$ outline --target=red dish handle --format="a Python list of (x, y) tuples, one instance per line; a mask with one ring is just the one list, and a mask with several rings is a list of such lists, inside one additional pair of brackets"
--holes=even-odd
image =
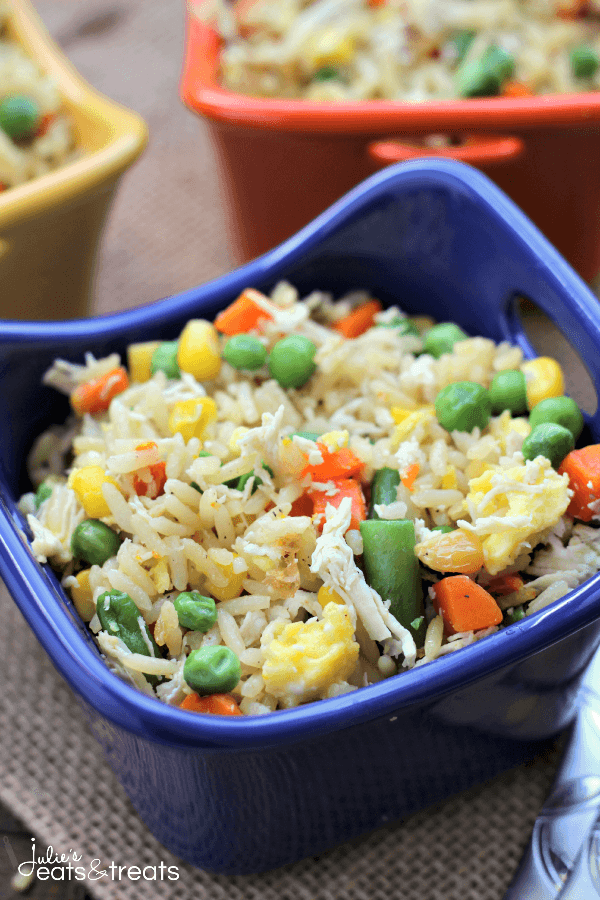
[(430, 156), (454, 159), (480, 167), (496, 165), (513, 161), (522, 155), (525, 149), (524, 143), (519, 137), (496, 135), (467, 135), (461, 144), (436, 147), (429, 147), (421, 143), (404, 142), (392, 140), (375, 141), (368, 144), (367, 151), (370, 159), (381, 167), (406, 160)]

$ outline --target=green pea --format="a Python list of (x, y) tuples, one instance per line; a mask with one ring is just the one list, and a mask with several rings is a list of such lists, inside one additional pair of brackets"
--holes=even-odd
[(507, 613), (505, 616), (505, 621), (506, 625), (513, 624), (518, 621), (519, 621), (525, 617), (525, 612), (522, 606), (519, 606), (514, 609), (512, 613)]
[(219, 646), (202, 647), (192, 651), (185, 661), (183, 672), (183, 679), (199, 696), (228, 692), (234, 689), (239, 681), (241, 673), (240, 661), (234, 652), (224, 646)]
[(466, 55), (475, 37), (475, 31), (469, 30), (456, 31), (452, 36), (451, 41), (454, 47), (456, 55), (456, 59), (457, 65), (461, 63)]
[(600, 59), (597, 53), (590, 47), (585, 45), (581, 45), (572, 49), (570, 55), (570, 64), (573, 75), (577, 78), (591, 78), (596, 72), (600, 63)]
[(401, 335), (408, 335), (420, 337), (420, 333), (414, 322), (408, 317), (395, 316), (393, 319), (388, 322), (382, 323), (378, 323), (376, 327), (384, 327), (397, 329)]
[(215, 601), (210, 597), (204, 596), (196, 591), (180, 593), (177, 598), (173, 601), (180, 625), (193, 631), (206, 632), (217, 622), (217, 613)]
[(549, 460), (553, 468), (558, 469), (563, 460), (574, 448), (574, 439), (571, 431), (559, 424), (544, 422), (535, 427), (525, 439), (522, 446), (522, 452), (525, 460), (534, 460), (537, 456), (542, 456)]
[(269, 359), (269, 369), (272, 376), (283, 388), (298, 388), (303, 386), (309, 379), (316, 369), (314, 358), (316, 347), (314, 343), (302, 335), (290, 335), (278, 341), (273, 347)]
[(561, 425), (571, 431), (576, 442), (579, 437), (584, 425), (584, 421), (582, 413), (575, 401), (571, 398), (566, 396), (546, 398), (539, 402), (530, 413), (529, 420), (532, 429), (544, 422)]
[(177, 361), (178, 341), (167, 341), (160, 344), (152, 354), (150, 367), (152, 375), (161, 370), (170, 379), (176, 379), (180, 378), (180, 369)]
[(40, 110), (38, 104), (29, 96), (15, 95), (5, 98), (0, 104), (0, 128), (14, 141), (24, 140), (33, 137), (37, 130), (40, 119)]
[(504, 370), (495, 375), (489, 387), (489, 393), (493, 414), (497, 415), (508, 409), (512, 415), (521, 415), (527, 412), (527, 400), (525, 375), (519, 370)]
[(52, 492), (52, 486), (46, 482), (42, 482), (39, 486), (36, 491), (34, 500), (36, 511), (40, 507), (43, 502), (51, 496)]
[(121, 538), (109, 526), (97, 519), (86, 519), (77, 525), (73, 532), (71, 539), (71, 548), (75, 557), (89, 564), (102, 566), (107, 560), (116, 555), (121, 544)]
[(441, 390), (438, 394), (435, 401), (436, 416), (441, 426), (450, 432), (455, 430), (465, 432), (472, 432), (476, 426), (482, 429), (488, 424), (491, 413), (491, 404), (488, 392), (483, 386), (475, 382), (463, 381), (450, 384)]
[(451, 353), (456, 342), (464, 340), (469, 336), (454, 323), (450, 322), (435, 324), (424, 336), (423, 352), (431, 355), (437, 359), (444, 353)]
[(323, 66), (314, 73), (312, 77), (314, 81), (326, 81), (335, 79), (339, 78), (339, 74), (337, 69), (332, 66)]
[(308, 431), (297, 431), (292, 433), (291, 437), (297, 436), (316, 442), (318, 441), (321, 435), (319, 433)]
[(245, 334), (238, 334), (231, 337), (224, 346), (223, 353), (223, 357), (233, 368), (238, 369), (255, 370), (263, 366), (266, 360), (267, 355), (267, 351), (263, 344), (256, 337)]
[(431, 529), (433, 531), (438, 531), (442, 533), (448, 533), (452, 532), (457, 529), (453, 527), (448, 525), (439, 525), (441, 526), (436, 526)]
[(457, 71), (456, 80), (457, 93), (463, 97), (470, 97), (493, 96), (499, 94), (504, 81), (514, 73), (514, 59), (507, 51), (496, 45), (490, 45), (480, 58), (468, 61)]
[[(162, 658), (162, 653), (147, 625), (142, 618), (139, 610), (130, 596), (126, 593), (114, 590), (102, 593), (98, 598), (96, 604), (96, 610), (103, 630), (110, 635), (120, 638), (131, 652), (151, 657)], [(158, 676), (144, 675), (150, 683), (155, 684), (159, 681)]]

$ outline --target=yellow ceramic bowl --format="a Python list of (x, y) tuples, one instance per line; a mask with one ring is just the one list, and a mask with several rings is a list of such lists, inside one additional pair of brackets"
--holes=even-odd
[(84, 316), (88, 313), (98, 244), (106, 215), (120, 177), (144, 149), (147, 139), (147, 127), (138, 115), (111, 101), (90, 87), (62, 54), (27, 0), (13, 0), (7, 32), (43, 70), (54, 77), (66, 107), (73, 120), (77, 147), (82, 151), (81, 156), (50, 173), (0, 193), (0, 318), (23, 319), (64, 319)]

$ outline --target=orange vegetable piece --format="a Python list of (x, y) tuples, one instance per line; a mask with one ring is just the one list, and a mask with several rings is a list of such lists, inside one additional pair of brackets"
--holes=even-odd
[(490, 593), (503, 596), (516, 592), (522, 588), (524, 584), (523, 578), (517, 574), (507, 574), (494, 577), (487, 585), (487, 589)]
[(419, 473), (420, 469), (420, 464), (415, 462), (407, 467), (402, 476), (401, 479), (402, 484), (411, 492), (413, 484)]
[[(148, 466), (150, 478), (147, 480), (135, 473), (133, 477), (133, 486), (135, 491), (138, 496), (148, 496), (153, 499), (163, 493), (166, 480), (166, 463), (162, 460), (157, 463)], [(144, 450), (158, 447), (155, 442), (151, 441), (137, 446), (135, 450)]]
[(70, 402), (75, 414), (80, 415), (86, 413), (95, 414), (107, 410), (113, 397), (123, 392), (130, 384), (125, 368), (119, 367), (97, 378), (80, 385), (71, 393)]
[(567, 473), (569, 477), (569, 484), (574, 493), (567, 510), (567, 514), (584, 522), (589, 522), (594, 515), (594, 510), (589, 506), (600, 499), (600, 444), (595, 444), (571, 451), (564, 459), (558, 470), (559, 474)]
[(316, 525), (321, 531), (325, 520), (325, 507), (330, 504), (337, 509), (344, 498), (349, 497), (351, 501), (351, 518), (349, 530), (358, 530), (360, 521), (366, 520), (366, 502), (360, 484), (354, 478), (342, 479), (334, 479), (338, 490), (336, 494), (330, 495), (325, 491), (317, 491), (311, 492), (313, 503), (313, 516), (317, 517)]
[(292, 503), (292, 506), (289, 515), (292, 516), (312, 516), (313, 512), (313, 501), (311, 497), (308, 493), (304, 493)]
[(248, 287), (240, 294), (238, 298), (217, 316), (214, 321), (215, 328), (222, 333), (231, 336), (242, 333), (246, 333), (259, 327), (262, 319), (272, 320), (273, 316), (259, 305), (256, 300), (269, 302), (266, 296), (254, 289)]
[(360, 474), (364, 468), (364, 464), (360, 459), (351, 449), (344, 447), (330, 451), (326, 444), (317, 441), (317, 446), (323, 458), (323, 462), (315, 465), (307, 465), (301, 474), (301, 478), (310, 473), (313, 480), (323, 482), (333, 479), (348, 477)]
[(242, 714), (234, 698), (228, 694), (214, 694), (201, 697), (195, 692), (187, 695), (180, 705), (180, 708), (195, 712), (221, 715), (238, 716)]
[(508, 81), (503, 85), (502, 92), (502, 96), (506, 97), (515, 98), (533, 96), (533, 92), (523, 83), (516, 81)]
[(382, 310), (382, 305), (376, 300), (371, 300), (357, 307), (347, 316), (334, 323), (333, 329), (341, 333), (347, 338), (354, 338), (365, 332), (373, 325), (375, 314)]
[(433, 604), (437, 612), (442, 615), (446, 633), (451, 634), (461, 632), (476, 631), (500, 624), (503, 614), (495, 600), (490, 593), (465, 575), (454, 575), (443, 578), (433, 586), (434, 595)]
[(589, 6), (589, 0), (563, 0), (563, 1), (556, 11), (557, 17), (568, 20), (577, 19), (584, 15), (587, 11)]

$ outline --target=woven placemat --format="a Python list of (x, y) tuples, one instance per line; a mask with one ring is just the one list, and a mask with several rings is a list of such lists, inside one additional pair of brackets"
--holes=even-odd
[[(241, 877), (213, 876), (177, 861), (159, 845), (138, 818), (88, 730), (75, 697), (54, 670), (6, 592), (0, 586), (0, 666), (3, 688), (0, 694), (0, 798), (40, 840), (65, 853), (73, 849), (84, 861), (129, 866), (177, 865), (177, 882), (98, 878), (87, 885), (96, 898), (199, 900), (324, 900), (329, 897), (367, 900), (500, 900), (514, 872), (554, 776), (559, 748), (436, 806), (316, 857), (264, 875)], [(226, 226), (219, 181), (206, 130), (178, 101), (177, 87), (183, 48), (183, 3), (150, 0), (38, 0), (37, 10), (79, 71), (98, 89), (140, 112), (150, 125), (151, 139), (146, 153), (123, 179), (102, 243), (94, 309), (100, 313), (135, 306), (191, 287), (226, 272), (235, 263), (226, 238)]]

